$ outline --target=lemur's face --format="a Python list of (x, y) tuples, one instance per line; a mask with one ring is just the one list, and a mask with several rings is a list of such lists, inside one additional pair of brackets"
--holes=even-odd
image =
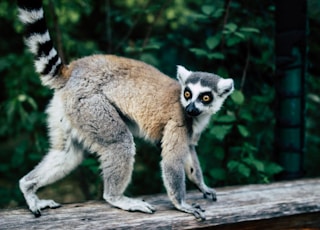
[(213, 114), (217, 112), (221, 107), (226, 98), (233, 92), (234, 88), (234, 84), (232, 79), (224, 79), (214, 74), (202, 72), (193, 72), (186, 70), (183, 66), (178, 66), (177, 77), (180, 83), (182, 88), (181, 93), (181, 103), (184, 108), (187, 115), (193, 117), (199, 116), (201, 114)]

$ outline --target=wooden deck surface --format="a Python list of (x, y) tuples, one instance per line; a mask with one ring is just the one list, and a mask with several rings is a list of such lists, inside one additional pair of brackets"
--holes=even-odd
[(175, 210), (165, 194), (140, 197), (153, 205), (158, 210), (153, 214), (148, 214), (129, 212), (124, 211), (114, 208), (102, 201), (96, 201), (72, 204), (64, 204), (61, 208), (43, 210), (41, 218), (36, 218), (28, 211), (26, 207), (16, 209), (0, 210), (0, 229), (145, 229), (193, 229), (197, 228), (220, 229), (320, 229), (320, 179), (310, 179), (261, 185), (250, 185), (233, 187), (217, 188), (217, 202), (213, 202), (203, 199), (201, 194), (195, 191), (189, 192), (187, 198), (189, 203), (199, 203), (206, 211), (207, 220), (199, 222), (191, 215)]

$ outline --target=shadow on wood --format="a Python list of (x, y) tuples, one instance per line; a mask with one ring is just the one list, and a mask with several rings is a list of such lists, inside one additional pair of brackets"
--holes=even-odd
[(165, 194), (141, 197), (149, 202), (157, 208), (156, 214), (148, 214), (129, 212), (124, 211), (114, 208), (102, 201), (98, 201), (64, 205), (58, 209), (48, 209), (43, 211), (41, 218), (36, 218), (25, 208), (2, 210), (0, 212), (0, 229), (120, 229), (195, 229), (199, 228), (210, 229), (320, 229), (320, 179), (310, 179), (277, 183), (265, 185), (252, 185), (228, 187), (217, 189), (218, 202), (214, 202), (202, 199), (202, 195), (197, 192), (190, 192), (187, 198), (190, 203), (199, 203), (206, 211), (207, 220), (202, 222), (196, 221), (192, 215), (183, 213), (175, 210)]

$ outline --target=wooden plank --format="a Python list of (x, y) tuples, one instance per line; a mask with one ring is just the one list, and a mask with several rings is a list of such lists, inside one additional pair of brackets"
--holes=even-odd
[[(189, 193), (187, 197), (190, 203), (199, 203), (206, 211), (207, 220), (202, 222), (196, 221), (192, 215), (187, 214), (177, 211), (169, 201), (166, 195), (159, 195), (140, 197), (149, 202), (157, 208), (156, 214), (145, 214), (141, 213), (127, 212), (111, 207), (103, 201), (97, 201), (74, 204), (65, 204), (62, 208), (43, 210), (41, 218), (34, 218), (26, 208), (13, 209), (0, 211), (0, 229), (112, 229), (188, 229), (203, 228), (232, 229), (231, 227), (242, 225), (243, 229), (260, 229), (252, 227), (256, 224), (263, 226), (268, 226), (268, 223), (272, 223), (276, 220), (283, 225), (292, 226), (298, 226), (298, 224), (293, 225), (295, 220), (302, 221), (306, 223), (305, 227), (320, 227), (320, 179), (310, 179), (262, 185), (251, 185), (232, 187), (218, 188), (217, 191), (218, 202), (213, 202), (203, 199), (201, 194), (194, 191)], [(246, 228), (243, 227), (247, 224)]]
[(246, 221), (232, 224), (228, 224), (211, 227), (206, 228), (209, 229), (214, 228), (214, 230), (264, 230), (262, 229), (271, 230), (286, 230), (290, 229), (291, 230), (295, 229), (296, 230), (300, 229), (307, 230), (320, 230), (320, 212), (315, 213), (310, 213), (281, 217), (252, 221)]

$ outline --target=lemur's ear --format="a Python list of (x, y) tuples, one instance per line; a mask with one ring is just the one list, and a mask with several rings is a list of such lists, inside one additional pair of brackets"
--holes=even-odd
[(230, 79), (225, 79), (221, 78), (219, 81), (217, 87), (218, 85), (218, 90), (220, 95), (223, 96), (221, 95), (225, 95), (227, 96), (233, 92), (234, 88), (234, 83), (233, 79), (229, 78)]
[(188, 71), (186, 68), (180, 65), (177, 65), (177, 78), (181, 84), (184, 84), (186, 80), (192, 73), (192, 71)]

